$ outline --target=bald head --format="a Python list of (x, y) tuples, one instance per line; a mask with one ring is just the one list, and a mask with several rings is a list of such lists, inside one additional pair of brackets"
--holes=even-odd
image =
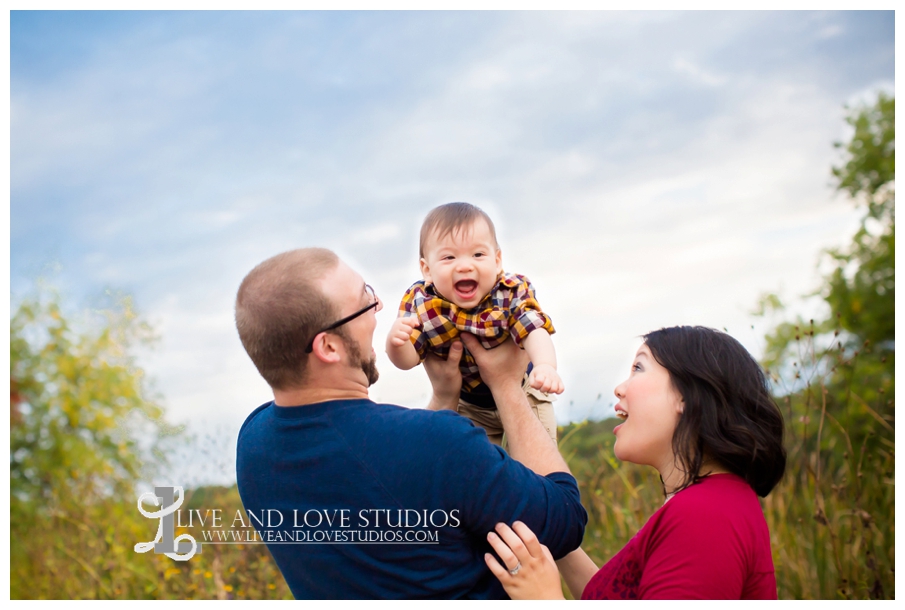
[(299, 386), (303, 382), (307, 363), (306, 345), (318, 330), (332, 323), (337, 318), (336, 306), (324, 295), (320, 284), (325, 275), (337, 267), (339, 259), (332, 251), (320, 248), (306, 248), (285, 252), (266, 260), (253, 269), (243, 280), (238, 291), (235, 310), (237, 328), (242, 344), (261, 375), (273, 389), (284, 390)]

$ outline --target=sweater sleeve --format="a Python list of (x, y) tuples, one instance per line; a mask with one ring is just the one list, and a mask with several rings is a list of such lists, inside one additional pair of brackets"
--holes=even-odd
[(639, 595), (640, 599), (740, 599), (746, 578), (748, 560), (743, 543), (733, 522), (733, 507), (695, 499), (691, 501), (681, 493), (671, 500), (676, 505), (664, 507), (648, 539), (645, 551), (646, 563), (640, 582)]
[(558, 472), (540, 476), (510, 457), (500, 448), (488, 442), (484, 432), (463, 418), (450, 414), (458, 425), (448, 428), (456, 437), (437, 446), (455, 447), (454, 454), (439, 455), (441, 462), (449, 460), (446, 469), (445, 494), (462, 509), (463, 525), (477, 537), (483, 539), (500, 522), (510, 525), (517, 520), (524, 522), (550, 550), (557, 560), (577, 548), (582, 540), (588, 516), (580, 501), (580, 495), (575, 478), (566, 472)]

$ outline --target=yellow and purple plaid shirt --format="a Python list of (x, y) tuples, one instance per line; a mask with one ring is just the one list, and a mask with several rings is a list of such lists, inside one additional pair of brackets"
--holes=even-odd
[[(535, 291), (529, 280), (521, 275), (501, 272), (498, 283), (476, 307), (465, 311), (436, 293), (433, 285), (418, 281), (406, 291), (399, 308), (399, 317), (419, 316), (421, 328), (413, 330), (411, 340), (422, 361), (430, 351), (446, 359), (450, 345), (460, 332), (467, 332), (476, 336), (487, 349), (501, 345), (509, 335), (519, 344), (531, 331), (543, 329), (551, 335), (555, 332), (550, 318), (542, 312), (535, 296)], [(477, 365), (466, 349), (459, 366), (463, 376), (463, 394), (467, 394), (482, 385)]]

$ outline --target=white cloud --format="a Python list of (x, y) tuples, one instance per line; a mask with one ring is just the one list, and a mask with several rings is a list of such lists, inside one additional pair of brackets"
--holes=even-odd
[(679, 73), (689, 77), (694, 81), (710, 87), (720, 86), (726, 82), (726, 77), (715, 74), (707, 70), (684, 58), (676, 58), (673, 62), (673, 68)]

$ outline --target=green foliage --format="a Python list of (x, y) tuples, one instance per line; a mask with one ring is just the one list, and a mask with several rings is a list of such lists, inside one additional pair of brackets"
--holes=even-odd
[[(895, 214), (895, 99), (881, 94), (873, 106), (855, 109), (847, 120), (854, 130), (850, 142), (835, 144), (844, 151), (845, 162), (832, 170), (839, 190), (848, 194), (856, 205), (865, 209), (860, 227), (849, 244), (826, 252), (832, 267), (817, 292), (828, 307), (829, 315), (821, 320), (781, 322), (767, 335), (764, 361), (781, 395), (803, 391), (802, 379), (817, 373), (823, 374), (829, 412), (846, 427), (856, 445), (864, 440), (866, 432), (863, 422), (865, 406), (879, 412), (886, 408), (888, 399), (894, 395), (895, 287)], [(756, 313), (762, 314), (782, 312), (782, 305), (775, 295), (765, 295)], [(802, 362), (809, 362), (813, 371), (807, 371)]]
[[(839, 190), (848, 194), (856, 206), (865, 208), (861, 223), (850, 244), (827, 251), (832, 268), (818, 291), (831, 314), (823, 320), (781, 322), (767, 335), (764, 361), (787, 418), (790, 452), (787, 478), (765, 503), (776, 550), (777, 572), (789, 597), (894, 598), (894, 452), (895, 268), (894, 247), (895, 225), (895, 100), (881, 94), (873, 106), (855, 109), (846, 121), (854, 128), (850, 142), (835, 144), (845, 154), (844, 164), (832, 169)], [(766, 296), (757, 313), (781, 312), (783, 306), (774, 295)], [(771, 521), (771, 510), (780, 511)]]
[[(137, 317), (128, 299), (78, 322), (66, 316), (58, 294), (46, 291), (21, 303), (11, 319), (10, 596), (14, 599), (73, 599), (292, 598), (279, 572), (264, 546), (208, 546), (189, 562), (178, 563), (163, 555), (135, 553), (134, 544), (153, 540), (158, 524), (137, 512), (137, 483), (148, 480), (162, 463), (162, 453), (153, 451), (167, 438), (186, 439), (164, 421), (162, 407), (148, 398), (143, 371), (134, 364), (133, 348), (154, 338), (150, 328)], [(199, 501), (234, 511), (242, 507), (235, 486), (229, 489), (209, 488), (186, 494), (187, 507), (200, 507)]]
[(135, 366), (130, 350), (137, 344), (151, 340), (150, 328), (137, 319), (128, 299), (122, 300), (115, 309), (99, 312), (78, 329), (63, 315), (58, 294), (47, 292), (21, 303), (10, 322), (11, 393), (10, 487), (14, 508), (38, 510), (78, 496), (97, 497), (126, 490), (142, 474), (142, 454), (153, 448), (158, 438), (173, 431), (163, 421), (161, 407), (146, 397), (143, 371)]
[(845, 148), (848, 159), (842, 167), (833, 168), (832, 173), (837, 178), (839, 189), (847, 191), (852, 198), (868, 205), (868, 216), (879, 220), (894, 215), (894, 198), (893, 183), (895, 179), (895, 99), (881, 93), (873, 106), (859, 108), (848, 117), (847, 122), (855, 129), (851, 141), (847, 144), (839, 142), (834, 145), (838, 148)]
[(847, 120), (856, 131), (845, 149), (848, 159), (844, 166), (832, 169), (840, 190), (846, 191), (858, 205), (865, 205), (867, 209), (860, 228), (847, 248), (833, 249), (829, 253), (835, 265), (822, 294), (844, 330), (863, 340), (868, 340), (880, 351), (891, 351), (894, 338), (894, 310), (895, 144), (895, 99), (881, 95), (873, 107), (859, 109)]
[[(860, 385), (861, 379), (872, 376), (871, 368), (877, 363), (856, 352), (846, 355), (837, 342), (822, 351), (814, 346), (815, 336), (808, 331), (797, 343), (811, 361), (834, 360), (838, 366), (824, 375), (813, 374), (814, 367), (803, 367), (813, 373), (804, 375), (805, 389), (780, 397), (780, 403), (787, 417), (787, 445), (789, 456), (785, 480), (765, 501), (765, 512), (770, 526), (778, 578), (788, 597), (861, 599), (893, 598), (895, 594), (894, 569), (894, 410), (892, 400), (878, 392), (870, 405), (855, 390), (871, 397)], [(847, 379), (838, 372), (847, 371)]]

